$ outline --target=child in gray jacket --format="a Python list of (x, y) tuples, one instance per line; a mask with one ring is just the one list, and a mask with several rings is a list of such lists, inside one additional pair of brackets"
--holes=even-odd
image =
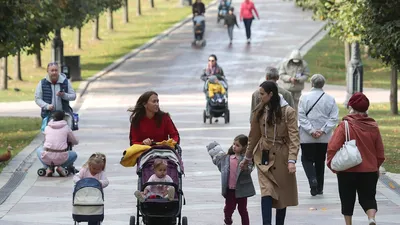
[(238, 206), (238, 210), (241, 217), (242, 225), (249, 225), (249, 218), (247, 208), (247, 198), (255, 195), (255, 189), (252, 181), (251, 174), (254, 165), (250, 165), (246, 170), (241, 170), (239, 167), (240, 162), (244, 159), (244, 154), (246, 150), (248, 139), (246, 135), (240, 134), (234, 140), (233, 145), (229, 148), (228, 153), (225, 153), (217, 142), (210, 143), (207, 147), (208, 152), (211, 157), (213, 162), (218, 168), (221, 173), (222, 194), (225, 199), (224, 216), (224, 221), (226, 225), (232, 225), (232, 216), (237, 204)]

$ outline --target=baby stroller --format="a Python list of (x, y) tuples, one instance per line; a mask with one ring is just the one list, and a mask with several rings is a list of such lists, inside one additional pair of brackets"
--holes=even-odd
[[(156, 199), (147, 199), (143, 202), (137, 201), (137, 216), (130, 216), (130, 225), (139, 225), (139, 218), (142, 217), (143, 224), (148, 225), (187, 225), (188, 221), (187, 217), (182, 217), (181, 214), (182, 204), (184, 200), (182, 188), (182, 176), (184, 172), (183, 164), (181, 160), (181, 150), (178, 144), (177, 147), (177, 151), (167, 146), (156, 145), (142, 154), (139, 158), (137, 162), (138, 186), (138, 190), (142, 191), (149, 185), (155, 185), (159, 184), (173, 186), (176, 191), (174, 200), (170, 201), (167, 199), (162, 198)], [(167, 172), (174, 182), (174, 183), (151, 182), (147, 182), (150, 176), (154, 173), (152, 168), (155, 158), (162, 158), (167, 160), (168, 166)]]
[(210, 82), (209, 78), (208, 80), (204, 75), (200, 78), (205, 81), (203, 92), (205, 93), (207, 103), (206, 108), (203, 112), (203, 122), (206, 123), (207, 119), (209, 119), (209, 123), (212, 124), (212, 120), (213, 118), (224, 117), (224, 120), (225, 124), (226, 124), (230, 122), (230, 112), (228, 106), (228, 86), (225, 78), (218, 75), (215, 75), (220, 82), (224, 87), (226, 91), (225, 94), (215, 94), (213, 98), (210, 98), (208, 94)]
[(204, 15), (199, 15), (195, 14), (197, 15), (193, 18), (194, 28), (194, 41), (192, 42), (192, 46), (200, 46), (204, 47), (206, 44), (206, 40), (203, 39), (205, 31), (205, 19)]
[(92, 222), (89, 224), (96, 224), (100, 225), (104, 218), (104, 195), (101, 183), (97, 179), (93, 178), (85, 178), (78, 181), (74, 187), (73, 196), (73, 209), (72, 216), (74, 220), (76, 225), (81, 222)]
[[(78, 130), (78, 126), (79, 118), (78, 114), (72, 113), (72, 115), (69, 113), (65, 113), (64, 120), (67, 121), (68, 126), (74, 131), (74, 130)], [(74, 174), (80, 172), (73, 166), (69, 167), (64, 168), (67, 176), (70, 174)], [(44, 131), (44, 127), (46, 127), (49, 121), (50, 122), (52, 118), (52, 115), (50, 115), (43, 120), (45, 120), (42, 124), (42, 132)], [(46, 174), (46, 168), (39, 168), (37, 172), (38, 175), (41, 176), (45, 176)], [(72, 146), (69, 142), (67, 150), (72, 151)], [(57, 165), (51, 164), (53, 165), (48, 165), (54, 172), (54, 167), (59, 165)]]
[(228, 12), (231, 5), (231, 0), (221, 0), (219, 5), (218, 10), (217, 23), (219, 23), (222, 18), (222, 21), (225, 17), (225, 16)]

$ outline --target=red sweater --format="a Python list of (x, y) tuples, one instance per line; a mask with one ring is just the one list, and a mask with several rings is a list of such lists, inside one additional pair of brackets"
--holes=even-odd
[[(357, 147), (361, 154), (362, 159), (362, 163), (358, 165), (343, 172), (377, 172), (385, 159), (384, 154), (384, 146), (382, 141), (381, 136), (377, 123), (370, 117), (358, 114), (352, 114), (344, 117), (343, 120), (347, 120), (349, 124), (350, 140), (355, 139)], [(343, 145), (345, 141), (345, 127), (344, 122), (341, 122), (337, 128), (332, 136), (328, 145), (327, 158), (327, 165), (331, 170), (331, 162), (333, 158), (336, 153)]]
[(150, 138), (156, 142), (160, 142), (166, 140), (170, 138), (174, 139), (178, 144), (180, 140), (179, 134), (176, 128), (169, 115), (165, 113), (162, 118), (161, 125), (158, 127), (154, 116), (151, 120), (147, 117), (142, 118), (139, 124), (139, 128), (134, 128), (132, 123), (130, 129), (130, 145), (137, 144), (144, 144), (142, 143), (145, 139)]

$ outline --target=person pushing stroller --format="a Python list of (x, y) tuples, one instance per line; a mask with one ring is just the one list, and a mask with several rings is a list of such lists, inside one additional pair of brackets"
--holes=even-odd
[(193, 27), (194, 35), (194, 40), (192, 43), (193, 47), (195, 45), (200, 45), (204, 47), (206, 43), (207, 42), (203, 39), (205, 31), (205, 18), (203, 14), (200, 14), (196, 12), (194, 15), (193, 19), (194, 29)]

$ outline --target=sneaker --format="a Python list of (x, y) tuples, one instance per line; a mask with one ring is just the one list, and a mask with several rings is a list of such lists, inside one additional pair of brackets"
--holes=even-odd
[(175, 188), (171, 186), (171, 187), (168, 188), (168, 198), (170, 201), (174, 200), (175, 196)]
[(145, 199), (142, 193), (138, 190), (137, 189), (134, 193), (135, 197), (140, 201), (138, 202), (144, 202), (145, 200)]
[(60, 177), (65, 177), (66, 175), (64, 168), (63, 168), (59, 166), (59, 167), (56, 168), (56, 172), (58, 173)]
[(52, 168), (51, 170), (50, 166), (46, 171), (46, 177), (52, 177), (54, 172)]
[(369, 225), (376, 225), (376, 222), (374, 218), (370, 218), (369, 221)]

